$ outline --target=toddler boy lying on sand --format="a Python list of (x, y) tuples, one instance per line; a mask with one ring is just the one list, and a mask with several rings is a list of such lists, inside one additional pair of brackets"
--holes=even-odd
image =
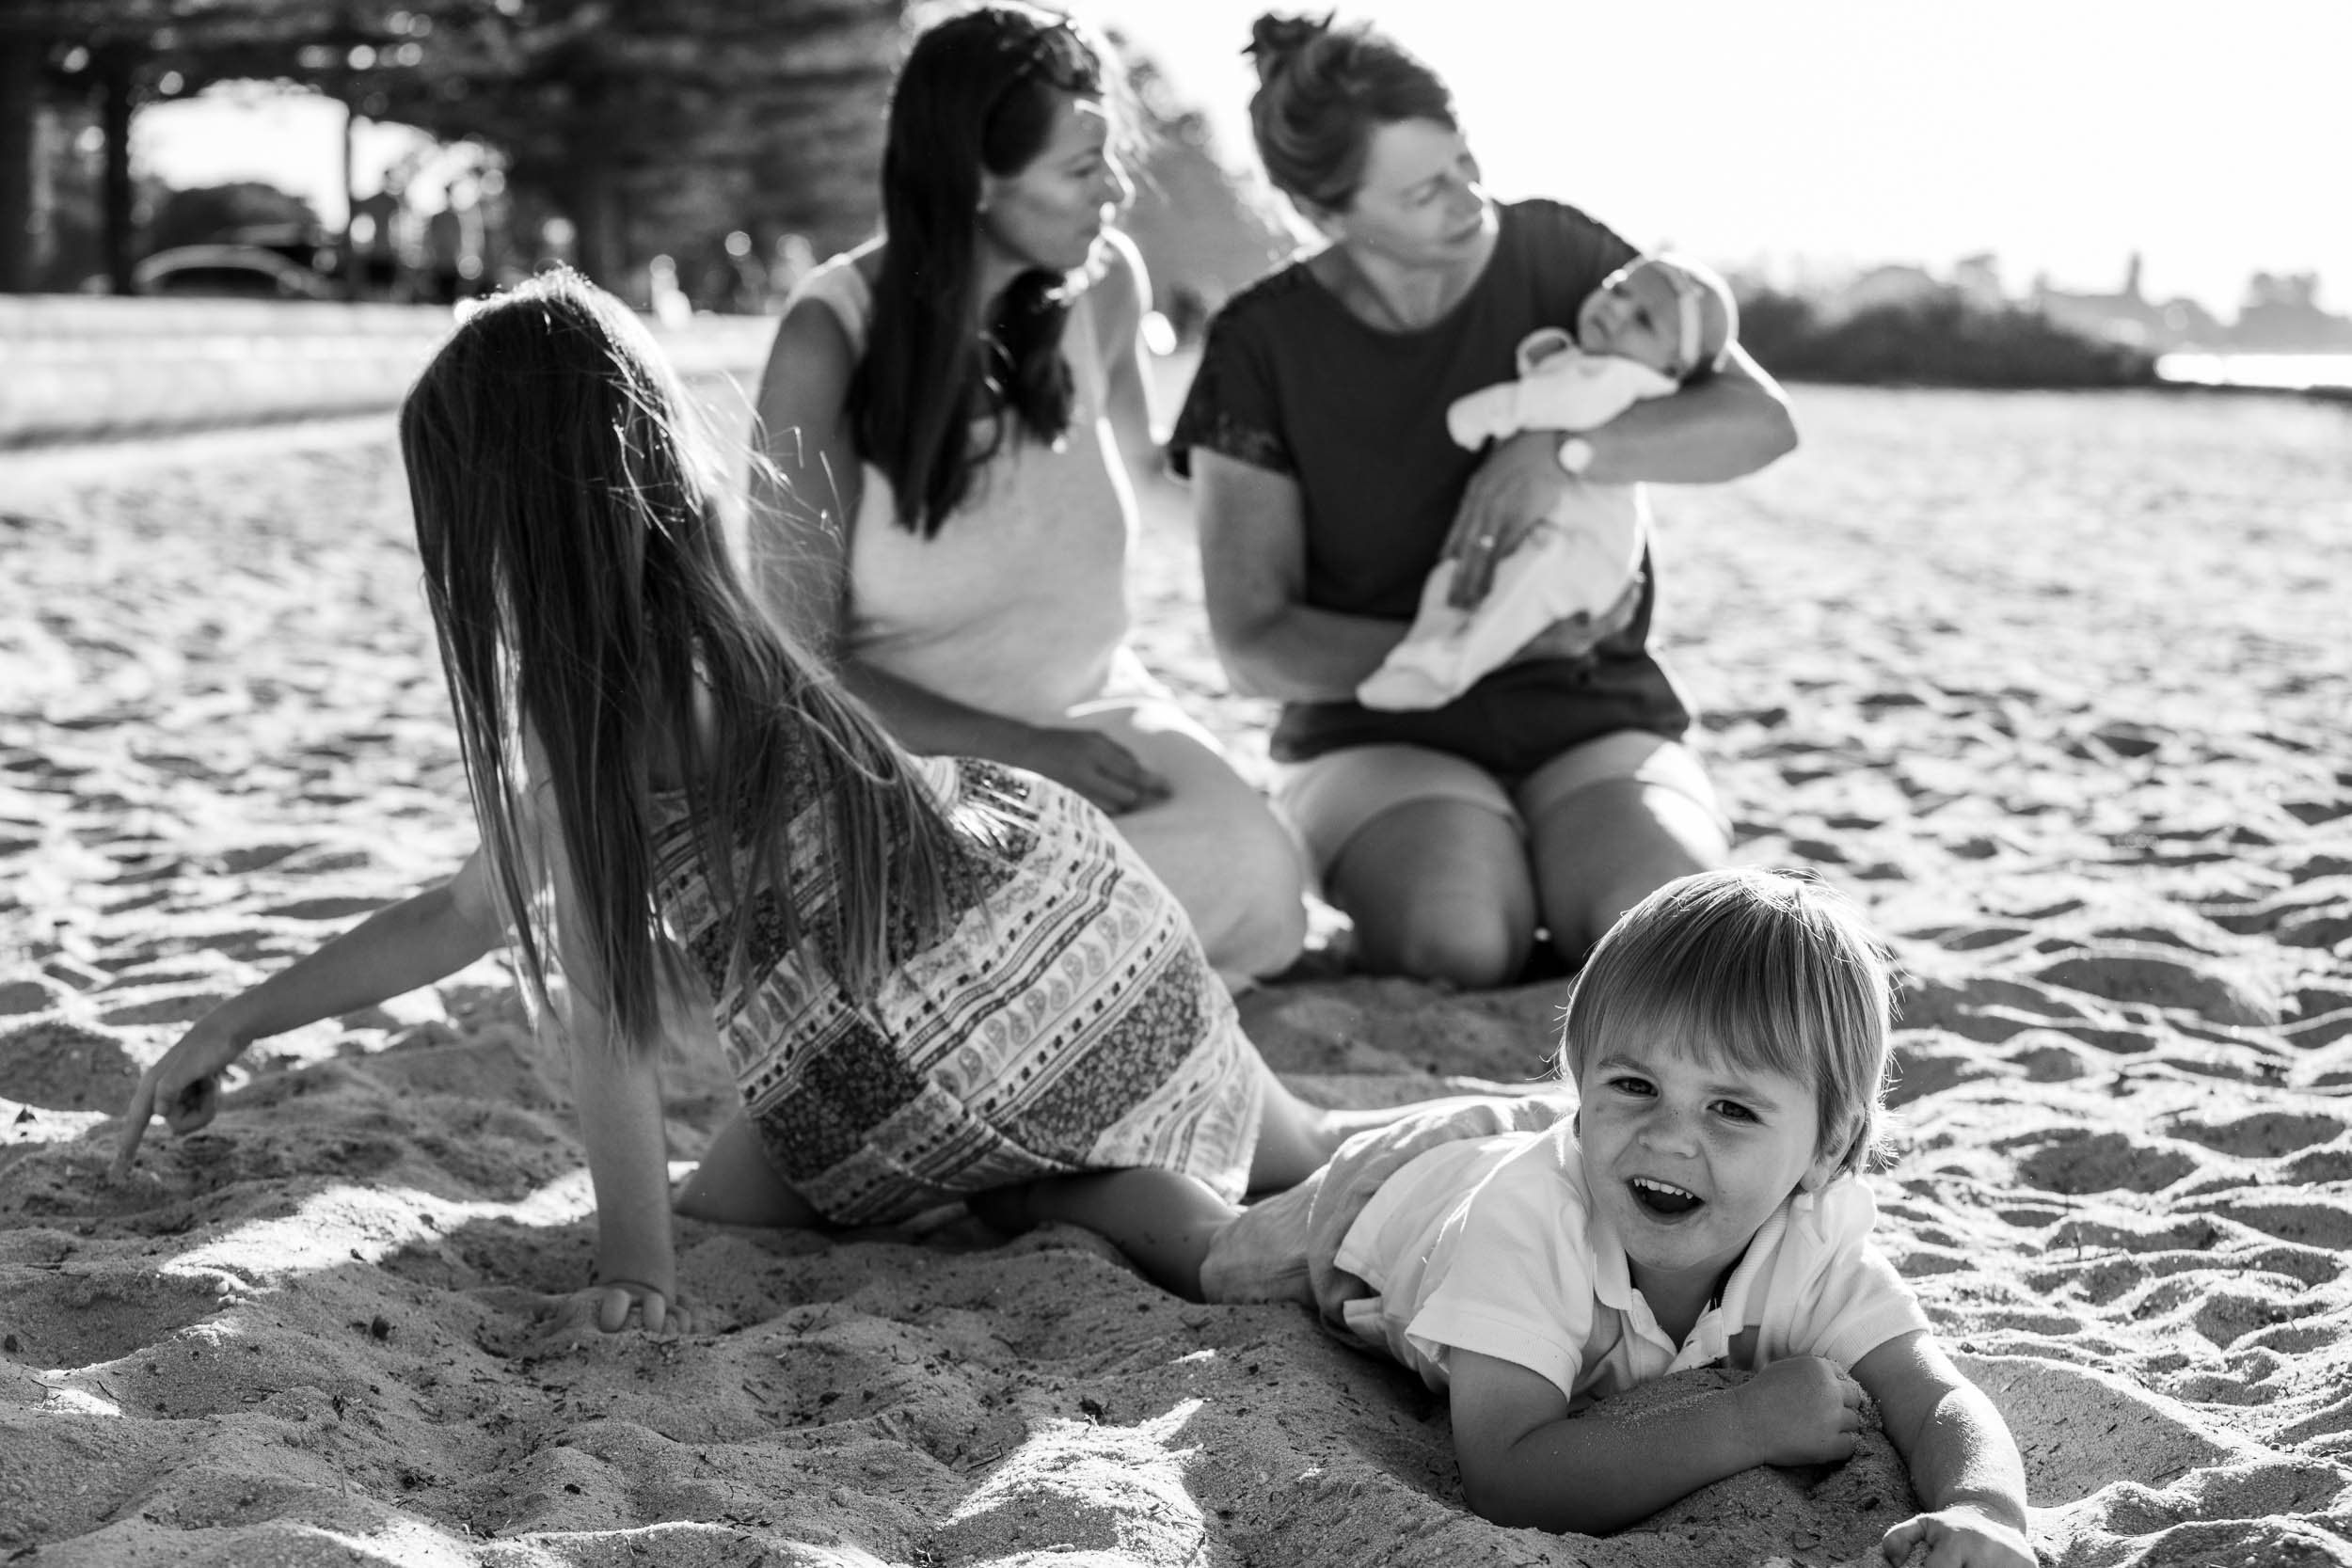
[[(1848, 902), (1816, 882), (1773, 873), (1733, 869), (1671, 882), (1626, 915), (1594, 950), (1571, 996), (1564, 1056), (1576, 1096), (1454, 1102), (1354, 1138), (1301, 1186), (1246, 1212), (1166, 1171), (1132, 1171), (1038, 1185), (984, 1212), (1002, 1225), (1077, 1217), (1106, 1232), (1159, 1284), (1201, 1300), (1308, 1302), (1343, 1337), (1391, 1354), (1447, 1394), (1467, 1501), (1495, 1523), (1599, 1534), (1633, 1523), (1708, 1483), (1755, 1465), (1839, 1462), (1853, 1453), (1867, 1393), (1926, 1506), (1883, 1537), (1884, 1556), (1899, 1563), (1923, 1543), (1932, 1568), (2030, 1568), (2021, 1458), (1999, 1415), (1936, 1344), (1909, 1289), (1870, 1242), (1874, 1200), (1857, 1175), (1876, 1146), (1890, 1028), (1886, 958)], [(1615, 1416), (1608, 1396), (1681, 1371), (1721, 1365), (1755, 1372), (1740, 1386), (1644, 1415)]]

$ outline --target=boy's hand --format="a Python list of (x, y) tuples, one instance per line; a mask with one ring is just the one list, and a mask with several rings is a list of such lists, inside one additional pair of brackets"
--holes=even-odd
[(1769, 1364), (1733, 1392), (1740, 1425), (1759, 1463), (1788, 1465), (1843, 1461), (1853, 1454), (1862, 1426), (1863, 1389), (1842, 1368), (1824, 1358), (1807, 1355), (1790, 1357)]
[(1890, 1563), (1906, 1565), (1915, 1549), (1923, 1545), (1928, 1549), (1919, 1568), (2035, 1568), (2037, 1558), (2023, 1534), (1978, 1507), (1958, 1505), (1915, 1516), (1888, 1531), (1882, 1541), (1882, 1553)]
[(242, 1053), (247, 1041), (230, 1033), (214, 1012), (193, 1025), (165, 1055), (143, 1072), (127, 1110), (111, 1175), (117, 1181), (127, 1176), (151, 1117), (159, 1110), (175, 1134), (184, 1134), (201, 1129), (213, 1119), (218, 1107), (221, 1072)]

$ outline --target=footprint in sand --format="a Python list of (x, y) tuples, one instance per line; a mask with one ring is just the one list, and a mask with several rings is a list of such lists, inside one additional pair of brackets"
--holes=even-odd
[(0, 1309), (10, 1349), (0, 1352), (20, 1364), (45, 1369), (72, 1369), (116, 1360), (209, 1316), (218, 1309), (217, 1288), (212, 1279), (161, 1275), (151, 1267), (103, 1265), (35, 1274), (17, 1270)]
[(0, 1032), (0, 1098), (50, 1110), (72, 1111), (116, 1107), (124, 1102), (140, 1069), (114, 1037), (79, 1025), (54, 1019), (43, 1019)]
[(2183, 1152), (2152, 1147), (2122, 1133), (2065, 1128), (2054, 1136), (2038, 1132), (2007, 1145), (2012, 1148), (2027, 1142), (2041, 1145), (2018, 1162), (2019, 1179), (2027, 1185), (2069, 1196), (2118, 1191), (2153, 1194), (2200, 1170), (2198, 1162)]
[(2345, 1132), (2345, 1122), (2332, 1116), (2279, 1111), (2265, 1111), (2221, 1122), (2184, 1120), (2167, 1127), (2166, 1133), (2228, 1154), (2249, 1158), (2278, 1157), (2333, 1141)]
[(2271, 1196), (2259, 1191), (2233, 1196), (2212, 1205), (2208, 1212), (2290, 1243), (2335, 1251), (2352, 1249), (2352, 1208), (2342, 1202), (2310, 1201), (2299, 1197)]
[(2262, 995), (2234, 975), (2183, 959), (2176, 951), (2136, 943), (2115, 943), (2079, 950), (2032, 973), (2042, 984), (2110, 1001), (2188, 1010), (2213, 1022), (2243, 1026), (2261, 1026), (2278, 1023), (2280, 1010), (2278, 1001)]

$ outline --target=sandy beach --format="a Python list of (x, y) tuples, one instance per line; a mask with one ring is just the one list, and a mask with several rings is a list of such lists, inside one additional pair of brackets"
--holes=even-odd
[[(1300, 1308), (1194, 1307), (1155, 1292), (1098, 1242), (1062, 1228), (1007, 1242), (962, 1215), (866, 1235), (681, 1229), (681, 1276), (730, 1326), (686, 1339), (549, 1338), (514, 1296), (583, 1283), (591, 1258), (588, 1185), (569, 1112), (496, 958), (433, 990), (262, 1044), (204, 1133), (153, 1132), (128, 1182), (104, 1176), (135, 1073), (215, 1002), (454, 865), (473, 836), (386, 418), (76, 453), (0, 452), (0, 1563), (791, 1564), (791, 1568), (1557, 1564), (1862, 1564), (1911, 1500), (1883, 1438), (1838, 1469), (1749, 1472), (1609, 1540), (1497, 1529), (1462, 1506), (1442, 1405), (1405, 1373), (1326, 1338)], [(1705, 716), (1695, 734), (1736, 820), (1741, 862), (1817, 866), (1868, 908), (1904, 965), (1899, 1165), (1873, 1180), (1887, 1250), (2022, 1443), (2040, 1550), (2058, 1568), (2352, 1563), (2352, 407), (2204, 394), (1981, 395), (1796, 388), (1804, 450), (1746, 483), (1660, 496), (1661, 644)], [(1389, 1102), (1544, 1071), (1564, 982), (1472, 996), (1344, 974), (1327, 955), (1244, 1001), (1252, 1037), (1302, 1093), (1332, 1102)], [(1253, 760), (1267, 710), (1228, 693), (1206, 643), (1190, 536), (1158, 515), (1141, 542), (1139, 646)], [(691, 1161), (732, 1098), (718, 1062), (689, 1057), (670, 1069), (672, 1148)]]

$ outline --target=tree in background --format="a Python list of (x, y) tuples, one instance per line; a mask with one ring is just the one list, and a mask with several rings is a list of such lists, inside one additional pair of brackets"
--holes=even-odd
[(1122, 225), (1136, 240), (1152, 274), (1156, 305), (1175, 327), (1180, 341), (1190, 341), (1227, 297), (1289, 254), (1296, 245), (1268, 189), (1226, 166), (1214, 144), (1204, 114), (1181, 102), (1157, 63), (1113, 36), (1125, 59), (1141, 147), (1133, 170), (1137, 193)]
[(108, 274), (127, 291), (135, 229), (127, 153), (129, 120), (140, 105), (232, 80), (280, 81), (322, 92), (358, 116), (407, 122), (444, 141), (477, 140), (499, 150), (516, 202), (564, 215), (576, 234), (576, 261), (593, 276), (618, 282), (635, 258), (691, 235), (743, 228), (746, 215), (841, 245), (869, 227), (885, 89), (898, 55), (900, 0), (12, 0), (0, 10), (0, 87), (26, 78), (39, 91), (0, 91), (0, 286), (25, 288), (37, 213), (30, 168), (39, 104), (94, 105), (106, 153), (102, 201)]

